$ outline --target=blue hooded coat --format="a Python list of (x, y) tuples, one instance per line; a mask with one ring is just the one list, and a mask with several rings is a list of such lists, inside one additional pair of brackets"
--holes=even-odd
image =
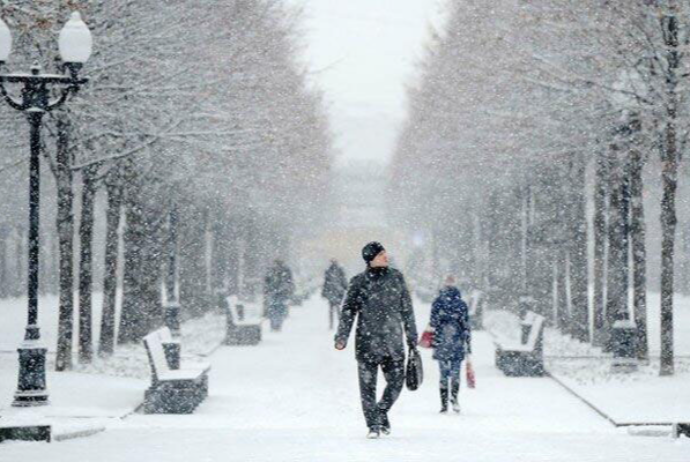
[(467, 304), (462, 300), (460, 291), (454, 287), (444, 287), (432, 305), (431, 318), (431, 326), (434, 332), (432, 346), (434, 350), (433, 358), (442, 361), (461, 361), (465, 358), (466, 344), (469, 352), (471, 335), (469, 319), (469, 310)]

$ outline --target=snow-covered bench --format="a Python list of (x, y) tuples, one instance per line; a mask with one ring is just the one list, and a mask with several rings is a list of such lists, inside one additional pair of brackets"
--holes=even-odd
[(483, 292), (479, 290), (474, 290), (470, 292), (469, 301), (469, 307), (470, 325), (472, 330), (483, 330), (484, 295)]
[(526, 314), (525, 318), (521, 323), (521, 336), (520, 343), (513, 343), (496, 341), (496, 352), (495, 361), (496, 367), (502, 371), (508, 376), (540, 376), (544, 375), (543, 355), (543, 345), (544, 317), (531, 311)]
[(676, 438), (683, 436), (690, 438), (690, 422), (681, 423), (679, 422), (673, 425), (673, 436)]
[(52, 428), (50, 425), (42, 424), (29, 424), (25, 422), (21, 424), (18, 423), (14, 425), (5, 423), (0, 428), (0, 443), (13, 440), (22, 441), (51, 441)]
[(143, 339), (151, 368), (151, 385), (145, 394), (143, 411), (148, 414), (166, 413), (173, 414), (183, 414), (192, 413), (195, 409), (208, 395), (208, 374), (210, 370), (210, 365), (206, 363), (176, 369), (172, 368), (164, 345), (172, 342), (172, 337), (168, 328), (164, 327), (149, 334)]
[(261, 342), (262, 336), (262, 325), (263, 319), (253, 310), (249, 313), (248, 307), (243, 304), (239, 303), (237, 296), (234, 295), (226, 298), (226, 321), (227, 325), (226, 330), (225, 345), (255, 345)]

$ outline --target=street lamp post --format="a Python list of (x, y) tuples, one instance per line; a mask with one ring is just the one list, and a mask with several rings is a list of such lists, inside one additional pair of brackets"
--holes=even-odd
[[(33, 65), (30, 74), (0, 74), (0, 94), (11, 107), (26, 114), (30, 127), (29, 221), (28, 248), (28, 319), (24, 340), (18, 349), (19, 357), (19, 368), (18, 387), (14, 397), (13, 406), (22, 407), (44, 405), (49, 403), (45, 370), (46, 348), (40, 341), (40, 333), (38, 325), (39, 224), (41, 125), (44, 115), (62, 106), (88, 80), (78, 77), (79, 70), (91, 55), (92, 41), (90, 31), (81, 19), (80, 14), (75, 11), (59, 35), (59, 49), (67, 74), (42, 74), (39, 66)], [(10, 31), (4, 21), (0, 18), (0, 68), (4, 67), (11, 50), (12, 41)], [(7, 90), (7, 84), (22, 84), (20, 96), (15, 98)], [(51, 99), (52, 88), (59, 89), (59, 97)]]

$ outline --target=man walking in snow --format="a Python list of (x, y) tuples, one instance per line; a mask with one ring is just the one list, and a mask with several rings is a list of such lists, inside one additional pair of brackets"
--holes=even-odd
[[(356, 317), (357, 319), (355, 350), (358, 367), (359, 381), (362, 405), (366, 423), (369, 429), (368, 438), (378, 438), (381, 433), (389, 434), (391, 429), (388, 414), (403, 388), (405, 377), (405, 351), (403, 339), (403, 327), (409, 350), (417, 347), (417, 332), (411, 298), (402, 274), (398, 271), (388, 267), (388, 258), (384, 248), (379, 242), (371, 242), (363, 248), (362, 255), (367, 265), (366, 270), (352, 279), (343, 305), (339, 327), (335, 339), (335, 348), (341, 351), (345, 348)], [(376, 402), (376, 384), (379, 367), (382, 370), (387, 384), (380, 402)]]
[(275, 260), (274, 265), (269, 269), (264, 282), (264, 291), (267, 316), (270, 320), (271, 330), (276, 331), (280, 331), (283, 323), (288, 314), (288, 303), (294, 294), (294, 286), (292, 273), (288, 266), (281, 260)]
[(347, 290), (348, 282), (343, 268), (339, 266), (336, 260), (332, 258), (331, 264), (325, 273), (322, 292), (322, 296), (328, 300), (329, 304), (329, 329), (333, 329), (334, 323), (339, 317), (340, 305)]

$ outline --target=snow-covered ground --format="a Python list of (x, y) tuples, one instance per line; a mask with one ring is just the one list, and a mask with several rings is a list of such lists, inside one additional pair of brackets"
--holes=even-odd
[(619, 424), (690, 422), (690, 362), (683, 360), (677, 368), (675, 376), (661, 378), (658, 373), (658, 361), (646, 366), (641, 366), (636, 373), (610, 373), (611, 365), (610, 361), (583, 360), (555, 360), (547, 361), (547, 369), (559, 380)]
[[(1, 445), (0, 459), (27, 461), (49, 459), (53, 461), (98, 460), (102, 462), (143, 460), (152, 461), (418, 461), (439, 460), (504, 461), (646, 461), (685, 462), (690, 451), (690, 440), (633, 436), (612, 426), (549, 378), (508, 379), (493, 368), (493, 345), (488, 333), (476, 333), (474, 344), (478, 389), (461, 391), (463, 415), (440, 415), (436, 384), (438, 373), (428, 351), (424, 351), (426, 377), (424, 386), (416, 392), (405, 391), (391, 414), (393, 435), (376, 441), (367, 440), (359, 403), (355, 363), (352, 349), (340, 353), (333, 349), (332, 332), (327, 331), (327, 307), (323, 301), (313, 297), (302, 307), (294, 308), (282, 334), (266, 333), (264, 342), (256, 347), (222, 347), (211, 356), (210, 396), (192, 416), (156, 416), (134, 415), (124, 420), (111, 419), (106, 432), (86, 438), (50, 444), (17, 442)], [(428, 306), (417, 306), (419, 326), (426, 324)]]
[[(546, 367), (552, 375), (619, 424), (642, 423), (669, 423), (690, 421), (690, 358), (687, 351), (679, 353), (675, 360), (675, 375), (662, 377), (659, 374), (660, 363), (657, 350), (652, 349), (649, 363), (640, 364), (637, 371), (629, 373), (612, 373), (612, 357), (589, 345), (584, 345), (568, 337), (563, 336), (554, 329), (550, 329), (547, 333), (545, 343), (545, 354), (552, 357), (546, 359)], [(678, 335), (690, 336), (690, 332), (682, 331)]]
[[(48, 417), (57, 417), (61, 418), (70, 417), (80, 418), (87, 417), (120, 417), (135, 409), (141, 401), (143, 392), (148, 385), (148, 380), (124, 377), (115, 377), (98, 374), (90, 374), (74, 372), (54, 373), (52, 367), (48, 372), (47, 380), (50, 397), (50, 405), (40, 408), (41, 413)], [(18, 362), (16, 354), (0, 354), (0, 415), (7, 417), (8, 412), (15, 413), (10, 405), (17, 387), (18, 367)], [(24, 411), (18, 410), (20, 414)]]
[[(659, 377), (659, 303), (658, 294), (650, 293), (649, 301), (650, 359), (649, 364), (641, 364), (635, 373), (612, 373), (612, 356), (590, 345), (578, 342), (552, 328), (546, 328), (544, 349), (546, 357), (546, 366), (549, 372), (565, 385), (609, 417), (618, 424), (690, 422), (690, 298), (677, 295), (675, 319), (676, 373), (670, 377)], [(514, 314), (504, 311), (488, 312), (486, 323), (492, 331), (502, 336), (516, 339), (519, 332), (518, 319)]]

